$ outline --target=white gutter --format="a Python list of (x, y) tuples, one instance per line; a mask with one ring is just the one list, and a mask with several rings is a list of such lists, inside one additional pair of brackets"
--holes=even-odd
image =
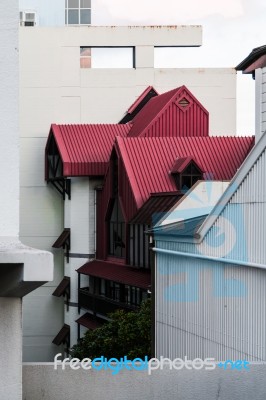
[(152, 250), (157, 253), (167, 254), (169, 255), (180, 256), (197, 259), (220, 262), (228, 264), (232, 264), (242, 266), (252, 267), (255, 268), (266, 269), (266, 265), (265, 264), (261, 264), (249, 262), (245, 262), (237, 260), (221, 258), (212, 256), (207, 256), (199, 254), (189, 253), (164, 249), (154, 247)]

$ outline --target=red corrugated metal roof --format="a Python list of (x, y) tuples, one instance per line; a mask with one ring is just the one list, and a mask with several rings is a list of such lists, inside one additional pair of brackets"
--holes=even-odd
[(116, 136), (126, 136), (130, 129), (130, 124), (125, 124), (121, 125), (117, 124), (98, 124), (66, 125), (60, 125), (52, 124), (50, 134), (54, 136), (63, 164), (63, 176), (96, 176), (105, 175), (111, 151)]
[(178, 137), (152, 138), (123, 138), (121, 137), (116, 139), (116, 147), (123, 161), (136, 203), (139, 209), (149, 197), (151, 193), (158, 192), (171, 192), (177, 190), (176, 184), (171, 172), (172, 166), (177, 157), (184, 157), (191, 156), (201, 167), (206, 172), (209, 179), (220, 180), (231, 180), (237, 170), (241, 165), (254, 144), (254, 137), (200, 137), (182, 138)]
[(128, 123), (128, 122), (133, 120), (134, 117), (138, 114), (151, 98), (158, 96), (158, 92), (151, 86), (148, 86), (144, 91), (135, 101), (129, 108), (124, 116), (120, 121), (119, 123), (121, 124)]
[(174, 206), (177, 202), (185, 194), (178, 192), (164, 193), (153, 193), (149, 199), (142, 206), (134, 217), (129, 223), (138, 224), (155, 225), (162, 216)]
[(98, 260), (94, 260), (85, 264), (77, 270), (77, 272), (83, 274), (97, 277), (102, 278), (107, 280), (111, 280), (115, 282), (146, 289), (150, 286), (151, 282), (151, 278), (150, 271), (131, 267), (113, 263), (113, 262), (102, 261)]
[(158, 96), (158, 92), (151, 86), (148, 86), (134, 102), (129, 108), (127, 111), (128, 113), (132, 114), (138, 106), (145, 98), (149, 93), (150, 91), (154, 91)]
[(189, 157), (181, 157), (177, 159), (171, 169), (171, 173), (179, 173), (183, 172), (186, 167), (193, 161), (199, 169), (203, 172), (204, 172), (200, 166), (195, 161), (192, 156), (187, 156)]
[[(133, 125), (128, 135), (129, 137), (152, 136), (208, 136), (208, 112), (185, 86), (181, 86), (152, 98), (135, 117), (132, 121)], [(188, 107), (186, 108), (180, 106), (178, 102), (183, 99), (184, 97), (188, 102)], [(164, 123), (162, 122), (163, 118), (159, 119), (166, 113), (167, 112)], [(175, 106), (171, 108), (172, 104)], [(182, 122), (180, 127), (180, 121)]]

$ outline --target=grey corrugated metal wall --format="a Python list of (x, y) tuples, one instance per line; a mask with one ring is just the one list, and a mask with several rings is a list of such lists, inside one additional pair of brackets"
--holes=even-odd
[[(173, 255), (157, 254), (156, 259), (156, 356), (164, 355), (171, 358), (188, 356), (192, 358), (214, 357), (218, 360), (235, 359), (266, 360), (266, 270), (250, 267), (228, 264), (217, 261), (208, 261)], [(160, 240), (156, 241), (156, 247), (171, 250), (218, 257), (254, 263), (266, 264), (265, 226), (266, 218), (266, 184), (265, 180), (266, 162), (266, 154), (264, 150), (244, 179), (203, 240), (200, 244), (187, 243)]]

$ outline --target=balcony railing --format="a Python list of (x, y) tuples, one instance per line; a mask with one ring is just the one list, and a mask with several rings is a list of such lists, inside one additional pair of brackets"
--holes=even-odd
[(125, 303), (119, 302), (103, 296), (93, 294), (89, 292), (88, 288), (80, 288), (79, 291), (79, 307), (81, 307), (92, 311), (98, 314), (106, 315), (115, 311), (119, 309), (123, 309), (129, 311), (137, 309), (137, 306), (129, 305)]

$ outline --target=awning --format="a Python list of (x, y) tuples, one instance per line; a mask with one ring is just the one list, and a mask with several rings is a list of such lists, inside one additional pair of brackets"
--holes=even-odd
[(156, 224), (177, 202), (181, 197), (185, 194), (178, 191), (176, 192), (156, 193), (152, 194), (139, 210), (130, 223), (135, 224), (144, 224), (152, 226)]
[(98, 328), (103, 325), (103, 322), (98, 318), (88, 313), (86, 313), (75, 321), (77, 322), (77, 323), (87, 328), (88, 329), (94, 330), (94, 329)]
[(151, 276), (150, 271), (114, 263), (105, 261), (98, 260), (94, 260), (85, 264), (76, 271), (81, 274), (82, 274), (96, 277), (132, 286), (138, 287), (144, 289), (148, 289), (148, 287), (151, 283)]
[(53, 343), (59, 346), (60, 345), (63, 343), (68, 342), (69, 342), (70, 330), (70, 326), (66, 324), (64, 324), (64, 326), (62, 328), (53, 340), (52, 343)]
[(66, 292), (70, 287), (70, 277), (65, 276), (63, 279), (52, 294), (54, 296), (59, 297), (66, 294)]

